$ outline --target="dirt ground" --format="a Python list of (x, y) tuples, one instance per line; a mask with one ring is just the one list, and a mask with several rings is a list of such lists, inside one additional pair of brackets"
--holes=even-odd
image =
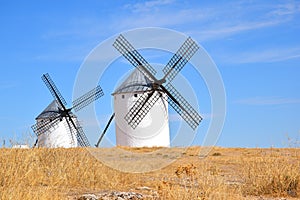
[(264, 149), (256, 148), (252, 149), (244, 148), (225, 148), (215, 147), (211, 149), (205, 149), (200, 147), (178, 148), (135, 148), (115, 147), (117, 148), (85, 149), (81, 148), (67, 149), (0, 149), (0, 199), (108, 199), (199, 199), (203, 200), (210, 199), (239, 199), (262, 200), (291, 200), (300, 198), (300, 148), (279, 149), (273, 148)]

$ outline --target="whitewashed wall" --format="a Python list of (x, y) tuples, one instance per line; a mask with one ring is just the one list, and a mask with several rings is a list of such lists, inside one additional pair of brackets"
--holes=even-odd
[[(71, 132), (67, 122), (65, 117), (62, 120), (54, 126), (50, 128), (50, 129), (43, 133), (38, 136), (38, 146), (41, 147), (55, 148), (60, 147), (69, 148), (78, 146), (77, 143), (76, 133), (73, 128), (72, 133)], [(75, 118), (73, 118), (73, 120), (78, 120)], [(36, 122), (39, 123), (39, 122), (40, 121)]]
[(116, 131), (116, 145), (135, 147), (152, 147), (156, 146), (169, 147), (170, 145), (170, 139), (168, 119), (168, 104), (166, 100), (161, 96), (145, 117), (135, 129), (128, 125), (124, 118), (127, 113), (132, 106), (137, 100), (142, 93), (135, 93), (139, 96), (135, 97), (133, 93), (119, 93), (114, 95), (114, 104)]

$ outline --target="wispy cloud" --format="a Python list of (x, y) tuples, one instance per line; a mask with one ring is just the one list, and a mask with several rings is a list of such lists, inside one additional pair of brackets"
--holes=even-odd
[(299, 13), (300, 11), (300, 5), (299, 3), (295, 3), (287, 2), (286, 3), (277, 5), (276, 4), (275, 9), (270, 12), (269, 11), (269, 15), (274, 15), (281, 16), (292, 15), (296, 13)]
[(10, 89), (16, 87), (17, 85), (17, 83), (11, 82), (2, 82), (4, 83), (0, 83), (0, 90)]
[(127, 29), (154, 26), (161, 27), (174, 28), (179, 27), (185, 31), (199, 36), (199, 38), (207, 39), (218, 38), (250, 30), (278, 25), (291, 19), (296, 14), (300, 12), (300, 4), (290, 2), (281, 4), (259, 2), (255, 2), (251, 3), (243, 1), (237, 1), (230, 3), (221, 3), (217, 5), (213, 5), (208, 3), (203, 5), (199, 2), (186, 4), (175, 0), (151, 0), (142, 2), (119, 5), (116, 9), (121, 10), (117, 16), (115, 13), (108, 14), (103, 20), (103, 16), (97, 16), (82, 18), (73, 18), (64, 23), (64, 28), (57, 30), (50, 30), (41, 36), (43, 39), (72, 38), (76, 38), (80, 39), (85, 38), (97, 37), (102, 34), (109, 36), (108, 34)]
[[(284, 24), (292, 20), (295, 15), (299, 13), (300, 9), (298, 4), (294, 3), (275, 4), (271, 4), (245, 5), (241, 1), (238, 6), (234, 4), (230, 5), (231, 9), (221, 9), (215, 12), (214, 17), (218, 19), (213, 22), (214, 25), (209, 26), (197, 32), (191, 32), (203, 40), (223, 38), (236, 34), (259, 29), (272, 27)], [(235, 13), (234, 17), (226, 17), (233, 15), (230, 13)], [(243, 9), (240, 8), (243, 7)]]
[(254, 97), (250, 98), (242, 99), (234, 101), (234, 103), (240, 104), (251, 105), (256, 105), (260, 106), (267, 105), (275, 105), (292, 104), (300, 104), (300, 99), (298, 98), (292, 98), (274, 97)]
[[(172, 28), (187, 33), (201, 42), (209, 40), (217, 40), (242, 33), (246, 33), (250, 31), (278, 26), (286, 23), (293, 19), (294, 16), (300, 12), (300, 5), (297, 3), (289, 2), (280, 4), (264, 2), (255, 2), (251, 3), (243, 1), (236, 1), (232, 3), (221, 3), (217, 5), (213, 5), (209, 3), (191, 2), (188, 4), (173, 0), (152, 0), (136, 3), (119, 4), (116, 10), (120, 10), (119, 14), (114, 13), (108, 14), (103, 20), (103, 16), (94, 16), (89, 18), (77, 19), (70, 19), (60, 30), (50, 30), (41, 36), (43, 40), (66, 39), (66, 41), (73, 41), (78, 38), (79, 42), (75, 44), (80, 47), (86, 45), (80, 43), (83, 39), (93, 41), (97, 37), (100, 41), (118, 32), (134, 28), (147, 27), (161, 27)], [(60, 59), (66, 57), (72, 59), (77, 59), (70, 55), (60, 56), (69, 52), (64, 50), (64, 53), (53, 53)], [(278, 59), (289, 59), (300, 56), (296, 53)], [(38, 59), (49, 59), (48, 54), (39, 56)], [(271, 52), (265, 52), (266, 58), (269, 53), (272, 61), (277, 59), (272, 57)], [(241, 62), (248, 62), (246, 58), (239, 61)], [(64, 45), (69, 48), (70, 44), (66, 42)], [(71, 51), (76, 53), (77, 48)], [(78, 59), (82, 59), (81, 55)]]
[(151, 1), (146, 1), (142, 3), (128, 4), (125, 5), (124, 8), (131, 10), (131, 11), (136, 13), (145, 12), (153, 11), (155, 9), (160, 8), (158, 7), (168, 5), (174, 2), (174, 0), (153, 0)]
[(224, 58), (223, 61), (229, 63), (238, 63), (236, 64), (243, 63), (258, 63), (256, 62), (264, 63), (277, 62), (294, 59), (299, 59), (300, 57), (300, 48), (298, 47), (290, 48), (292, 47), (281, 47), (283, 48), (279, 48), (275, 49), (275, 48), (263, 50), (259, 51), (259, 50), (248, 52), (238, 53), (234, 58), (231, 56), (227, 56), (227, 58)]
[(219, 27), (215, 27), (211, 29), (209, 29), (198, 31), (191, 31), (190, 34), (195, 36), (198, 38), (202, 41), (213, 39), (217, 39), (224, 38), (228, 36), (236, 34), (247, 31), (254, 30), (262, 28), (265, 28), (278, 25), (286, 21), (287, 20), (283, 20), (275, 19), (276, 20), (272, 20), (249, 22), (241, 22), (234, 24), (220, 25)]
[[(132, 14), (128, 14), (125, 19), (118, 19), (118, 24), (121, 29), (149, 26), (174, 27), (184, 25), (187, 32), (193, 36), (197, 36), (202, 40), (213, 39), (217, 39), (242, 32), (279, 25), (292, 19), (292, 16), (299, 12), (299, 5), (295, 3), (274, 4), (274, 3), (266, 4), (268, 3), (245, 3), (244, 1), (222, 4), (218, 6), (211, 7), (210, 5), (201, 6), (201, 4), (191, 4), (182, 8), (180, 6), (176, 8), (176, 2), (167, 0), (162, 2), (153, 1), (149, 1), (142, 3), (132, 4), (128, 4), (123, 8), (128, 10)], [(159, 7), (163, 5), (169, 5), (165, 10), (164, 7)]]
[(184, 9), (173, 11), (170, 9), (158, 12), (157, 11), (138, 13), (134, 13), (130, 15), (126, 16), (126, 18), (124, 19), (118, 19), (114, 22), (114, 26), (118, 27), (120, 29), (126, 29), (142, 27), (148, 26), (163, 27), (167, 27), (171, 28), (180, 25), (202, 21), (212, 15), (207, 10), (203, 9), (195, 8), (191, 8), (189, 9)]

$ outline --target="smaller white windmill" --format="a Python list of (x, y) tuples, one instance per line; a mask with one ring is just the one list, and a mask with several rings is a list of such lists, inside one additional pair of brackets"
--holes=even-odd
[(71, 111), (73, 108), (76, 112), (88, 105), (97, 99), (104, 95), (104, 94), (100, 86), (98, 86), (84, 95), (80, 97), (76, 100), (72, 102), (74, 107), (70, 108), (66, 108), (66, 102), (52, 80), (48, 74), (43, 74), (42, 79), (50, 91), (55, 100), (52, 101), (40, 115), (36, 118), (36, 124), (32, 126), (33, 131), (34, 131), (38, 138), (36, 144), (39, 147), (65, 147), (65, 148), (81, 146), (85, 147), (90, 145), (86, 136), (75, 115)]

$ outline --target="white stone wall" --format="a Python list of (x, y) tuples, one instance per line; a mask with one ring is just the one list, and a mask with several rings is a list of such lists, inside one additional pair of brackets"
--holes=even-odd
[(138, 126), (134, 129), (128, 124), (124, 118), (127, 113), (132, 106), (143, 93), (127, 93), (115, 94), (114, 97), (115, 125), (116, 124), (116, 145), (135, 147), (151, 147), (155, 146), (170, 147), (170, 139), (168, 119), (168, 104), (164, 97), (160, 97), (158, 100)]
[[(56, 124), (48, 130), (38, 136), (38, 147), (44, 147), (53, 148), (62, 147), (66, 148), (77, 147), (78, 145), (77, 143), (76, 132), (74, 128), (71, 130), (69, 129), (73, 127), (70, 123), (70, 127), (69, 126), (66, 120), (68, 119), (64, 118), (60, 122)], [(77, 119), (73, 117), (73, 120), (76, 122)], [(43, 119), (46, 120), (48, 119)]]

